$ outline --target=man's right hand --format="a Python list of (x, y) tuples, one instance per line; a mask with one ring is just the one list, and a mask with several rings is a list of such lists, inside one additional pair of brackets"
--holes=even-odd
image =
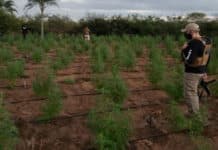
[(182, 50), (188, 47), (188, 44), (186, 43), (183, 45), (181, 50)]

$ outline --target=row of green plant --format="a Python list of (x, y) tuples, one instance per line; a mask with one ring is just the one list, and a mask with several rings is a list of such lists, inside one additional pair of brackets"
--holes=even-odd
[(51, 68), (54, 68), (52, 69), (57, 70), (65, 68), (74, 60), (74, 54), (72, 50), (66, 49), (60, 49), (62, 50), (57, 50), (56, 53), (56, 58), (52, 61), (51, 62)]
[(6, 65), (1, 67), (0, 70), (0, 77), (3, 79), (5, 79), (9, 81), (9, 85), (8, 86), (12, 88), (13, 87), (15, 86), (16, 79), (23, 76), (24, 74), (24, 60), (14, 60), (16, 61), (11, 61), (6, 63)]
[(102, 97), (103, 98), (99, 98), (99, 100), (97, 103), (96, 107), (90, 112), (89, 117), (89, 126), (92, 130), (95, 136), (94, 147), (99, 150), (126, 150), (129, 137), (132, 130), (131, 123), (130, 115), (126, 112), (122, 112), (120, 105), (117, 105), (109, 99)]
[(156, 87), (160, 86), (161, 82), (162, 81), (164, 80), (166, 68), (166, 63), (163, 57), (163, 52), (160, 48), (152, 47), (149, 52), (149, 70), (148, 68), (149, 74), (149, 79), (153, 85), (158, 86)]
[(3, 95), (1, 92), (0, 97), (0, 150), (14, 150), (16, 145), (18, 142), (18, 137), (19, 135), (18, 130), (15, 125), (11, 118), (11, 117), (8, 111), (4, 108), (3, 103)]
[[(130, 134), (132, 130), (131, 121), (129, 113), (122, 111), (122, 106), (124, 102), (128, 95), (128, 90), (127, 86), (123, 80), (120, 75), (120, 69), (132, 69), (136, 63), (136, 57), (139, 57), (143, 54), (145, 42), (144, 44), (145, 38), (124, 36), (119, 37), (115, 36), (110, 36), (106, 37), (94, 37), (93, 41), (94, 47), (91, 52), (92, 68), (94, 72), (100, 73), (94, 79), (96, 85), (97, 91), (102, 94), (97, 98), (96, 107), (90, 112), (89, 119), (89, 125), (95, 135), (95, 139), (94, 143), (96, 148), (100, 150), (123, 150), (127, 149), (127, 145)], [(110, 72), (105, 75), (105, 71)]]
[(44, 69), (38, 71), (34, 80), (33, 81), (32, 86), (34, 93), (38, 96), (46, 98), (47, 100), (42, 109), (43, 114), (42, 115), (40, 118), (40, 120), (49, 120), (55, 117), (59, 114), (62, 109), (63, 105), (62, 98), (62, 93), (60, 90), (60, 89), (57, 84), (54, 80), (54, 76), (52, 72), (48, 68), (44, 68)]
[[(111, 49), (109, 40), (101, 37), (102, 40), (100, 44), (99, 38), (94, 38), (93, 43), (93, 47), (90, 52), (92, 65), (92, 69), (94, 73), (98, 73), (94, 78), (94, 82), (96, 86), (97, 90), (102, 95), (97, 97), (96, 104), (95, 108), (92, 109), (89, 115), (88, 124), (95, 136), (93, 143), (93, 147), (100, 150), (125, 150), (128, 142), (128, 138), (130, 134), (131, 128), (129, 115), (121, 111), (121, 107), (128, 94), (127, 88), (124, 82), (121, 78), (119, 74), (119, 67), (111, 66), (113, 64), (113, 58), (112, 60), (113, 55)], [(110, 72), (111, 68), (113, 73), (105, 74), (106, 71)], [(108, 65), (109, 62), (111, 65)]]
[[(153, 49), (150, 50), (150, 59), (151, 62), (150, 67), (151, 70), (155, 70), (152, 72), (160, 72), (161, 69), (161, 76), (162, 77), (156, 78), (156, 80), (151, 79), (155, 86), (157, 86), (165, 91), (166, 91), (170, 98), (171, 99), (168, 106), (169, 120), (173, 130), (180, 131), (185, 129), (186, 131), (188, 128), (189, 134), (192, 140), (196, 145), (197, 149), (201, 149), (203, 147), (208, 149), (212, 149), (210, 144), (205, 142), (201, 142), (195, 143), (199, 138), (200, 137), (204, 138), (206, 141), (205, 137), (200, 136), (204, 130), (204, 124), (207, 119), (207, 108), (206, 106), (202, 107), (199, 113), (195, 114), (187, 119), (179, 106), (181, 101), (183, 97), (183, 68), (182, 64), (178, 63), (180, 59), (177, 52), (175, 47), (170, 45), (171, 41), (167, 41), (171, 38), (168, 37), (165, 42), (166, 48), (169, 48), (166, 53), (161, 53), (164, 55), (158, 55), (155, 57), (151, 57), (152, 56), (154, 52), (155, 53)], [(162, 65), (159, 60), (166, 61), (163, 57), (167, 57), (168, 56), (174, 57), (173, 58), (175, 62), (172, 67), (172, 64), (164, 64), (162, 61)], [(162, 69), (158, 68), (160, 67), (154, 67), (157, 66), (153, 64), (158, 64), (166, 67), (161, 67)], [(173, 43), (174, 42), (176, 41), (171, 39)], [(149, 75), (155, 75), (155, 73), (151, 74)], [(158, 56), (159, 59), (155, 58)], [(156, 52), (160, 54), (161, 52)], [(158, 79), (161, 78), (161, 80)], [(168, 67), (165, 66), (167, 65)]]
[(97, 45), (95, 46), (97, 47), (92, 48), (91, 51), (91, 58), (92, 66), (91, 66), (94, 73), (101, 73), (105, 72), (107, 68), (106, 69), (107, 65), (107, 62), (110, 57), (110, 53), (108, 45), (106, 45), (106, 43), (101, 44)]
[(99, 78), (96, 82), (98, 91), (102, 94), (101, 96), (97, 97), (96, 104), (95, 108), (93, 108), (89, 115), (89, 126), (93, 132), (95, 136), (94, 145), (94, 147), (100, 150), (125, 150), (127, 147), (128, 140), (132, 129), (131, 126), (131, 121), (130, 116), (127, 112), (123, 112), (121, 109), (123, 103), (127, 96), (128, 92), (128, 91), (125, 84), (118, 74), (114, 74), (100, 79)]

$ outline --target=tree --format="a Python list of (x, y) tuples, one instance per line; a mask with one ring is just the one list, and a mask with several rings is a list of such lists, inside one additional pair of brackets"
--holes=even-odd
[(0, 0), (0, 9), (5, 10), (10, 13), (13, 14), (13, 12), (17, 12), (16, 11), (15, 7), (14, 9), (15, 5), (13, 0)]
[(32, 9), (33, 7), (38, 5), (40, 9), (40, 16), (41, 18), (40, 17), (41, 23), (41, 39), (45, 38), (44, 37), (44, 12), (47, 6), (56, 5), (57, 7), (57, 3), (56, 0), (28, 0), (27, 5), (26, 3), (25, 9)]
[(186, 18), (188, 21), (203, 21), (205, 19), (206, 15), (206, 14), (199, 12), (194, 12), (189, 14), (188, 14)]

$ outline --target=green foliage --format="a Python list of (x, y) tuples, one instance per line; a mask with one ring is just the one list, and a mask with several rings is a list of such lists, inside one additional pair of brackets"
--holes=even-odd
[(42, 60), (44, 56), (44, 51), (40, 48), (35, 48), (32, 52), (32, 60), (36, 63), (40, 63)]
[(112, 111), (104, 113), (104, 114), (96, 112), (97, 111), (91, 111), (90, 115), (89, 116), (89, 125), (95, 134), (96, 136), (96, 145), (97, 149), (102, 150), (125, 150), (127, 144), (131, 129), (130, 120), (128, 114), (122, 112), (119, 107), (113, 107)]
[(165, 79), (161, 81), (161, 85), (160, 85), (167, 93), (171, 98), (178, 102), (183, 96), (183, 68), (178, 66), (175, 67), (177, 68), (170, 69), (170, 71), (165, 74)]
[(36, 94), (36, 95), (40, 96), (44, 96), (44, 97), (48, 96), (48, 94), (50, 90), (54, 85), (54, 77), (52, 73), (45, 69), (41, 69), (43, 70), (39, 70), (36, 75), (35, 79), (34, 79), (32, 84), (33, 86), (33, 90)]
[[(209, 64), (208, 69), (209, 73), (214, 74), (218, 73), (218, 65), (217, 67), (218, 61), (218, 46), (214, 48), (212, 48), (210, 61)], [(218, 38), (217, 41), (218, 43)]]
[(128, 94), (128, 90), (126, 85), (119, 75), (114, 73), (111, 77), (106, 77), (103, 79), (101, 79), (97, 86), (99, 91), (106, 97), (114, 101), (115, 103), (122, 104), (125, 99), (126, 98)]
[(178, 41), (178, 45), (180, 49), (184, 44), (185, 44), (186, 40), (184, 36), (185, 35), (181, 35), (180, 37), (179, 35)]
[(3, 102), (2, 93), (0, 96), (0, 150), (14, 150), (16, 145), (18, 141), (18, 130), (11, 119), (10, 120), (10, 116), (6, 109), (4, 108), (2, 102)]
[(213, 150), (212, 144), (211, 143), (209, 139), (203, 136), (193, 136), (192, 139), (193, 143), (196, 145), (196, 150)]
[(62, 69), (68, 66), (74, 59), (74, 55), (72, 51), (70, 50), (65, 50), (61, 49), (63, 50), (58, 50), (57, 53), (57, 57), (55, 61), (51, 64), (53, 69), (56, 70)]
[(179, 131), (180, 130), (187, 129), (188, 125), (187, 124), (188, 121), (187, 120), (181, 111), (178, 106), (179, 105), (174, 102), (171, 102), (169, 106), (169, 110), (170, 116), (169, 114), (170, 120), (170, 122), (172, 126), (174, 129)]
[(150, 67), (149, 72), (150, 70), (149, 77), (150, 81), (156, 86), (158, 86), (163, 79), (164, 79), (165, 70), (166, 70), (165, 62), (162, 55), (162, 51), (156, 48), (152, 48), (154, 49), (150, 49), (149, 55), (150, 61)]
[(40, 116), (40, 120), (46, 121), (51, 119), (59, 114), (63, 106), (62, 101), (62, 94), (59, 88), (55, 82), (54, 81), (54, 77), (53, 75), (48, 69), (44, 68), (43, 70), (39, 70), (34, 81), (33, 82), (33, 91), (39, 96), (43, 96), (47, 98), (47, 100), (45, 104), (42, 109), (43, 113), (41, 117)]
[(216, 82), (211, 85), (209, 87), (213, 96), (218, 96), (218, 83)]
[(17, 78), (22, 77), (24, 74), (24, 61), (22, 60), (15, 60), (17, 61), (9, 62), (8, 62), (6, 66), (3, 69), (2, 67), (1, 73), (1, 77), (6, 79), (9, 80), (10, 83), (9, 84), (10, 87), (13, 87)]
[(134, 66), (136, 62), (136, 57), (134, 51), (135, 50), (133, 50), (121, 43), (120, 43), (121, 45), (116, 49), (115, 50), (115, 60), (119, 66), (124, 67), (128, 69), (132, 69)]
[(92, 62), (92, 66), (93, 72), (97, 73), (101, 73), (105, 71), (105, 64), (109, 57), (109, 48), (106, 46), (102, 44), (102, 45), (95, 47), (97, 48), (92, 49), (91, 54)]
[(179, 51), (178, 53), (176, 50), (176, 42), (174, 38), (174, 37), (168, 35), (168, 37), (167, 35), (164, 39), (164, 42), (166, 47), (166, 51), (168, 55), (173, 56), (171, 57), (176, 58), (180, 57)]
[(73, 79), (67, 78), (65, 79), (64, 79), (63, 83), (68, 84), (74, 84), (76, 81)]
[(131, 40), (131, 46), (132, 50), (136, 51), (135, 52), (135, 55), (138, 57), (142, 55), (145, 47), (144, 48), (145, 42), (145, 41), (142, 37), (136, 36), (134, 37), (132, 37)]
[(188, 126), (190, 134), (194, 136), (198, 136), (202, 134), (203, 133), (205, 124), (208, 120), (207, 115), (208, 117), (208, 111), (206, 106), (205, 106), (201, 108), (200, 111), (192, 116), (189, 121)]
[(14, 56), (12, 51), (8, 49), (4, 48), (0, 48), (0, 64), (5, 63), (12, 60)]
[(62, 94), (60, 90), (57, 85), (54, 85), (53, 87), (49, 89), (48, 94), (48, 101), (47, 99), (46, 103), (43, 107), (43, 113), (41, 119), (44, 120), (49, 120), (55, 117), (60, 113), (63, 106), (62, 99)]

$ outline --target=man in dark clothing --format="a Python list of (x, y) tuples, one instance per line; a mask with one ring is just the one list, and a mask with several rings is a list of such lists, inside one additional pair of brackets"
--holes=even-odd
[(189, 23), (183, 30), (182, 28), (182, 32), (184, 32), (184, 35), (188, 41), (182, 48), (182, 58), (184, 62), (185, 67), (184, 80), (184, 97), (188, 105), (188, 109), (189, 113), (198, 113), (199, 111), (199, 99), (197, 91), (199, 83), (203, 78), (206, 78), (207, 66), (208, 62), (209, 62), (211, 46), (211, 42), (210, 38), (202, 37), (199, 32), (200, 30), (199, 26), (195, 23)]
[(28, 34), (28, 28), (26, 24), (22, 25), (21, 29), (22, 31), (23, 39), (26, 39), (26, 35)]

